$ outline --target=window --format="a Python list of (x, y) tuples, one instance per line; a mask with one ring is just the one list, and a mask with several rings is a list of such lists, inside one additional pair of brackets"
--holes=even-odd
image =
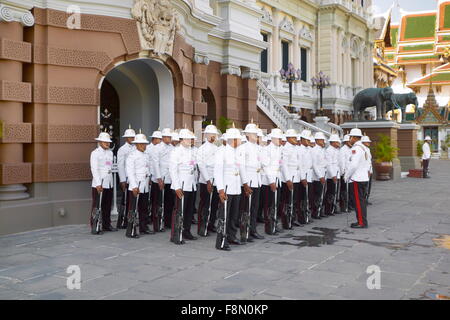
[[(261, 72), (267, 73), (268, 71), (268, 53), (267, 48), (261, 52), (260, 61), (261, 65), (260, 68), (261, 68)], [(268, 42), (268, 35), (263, 33), (262, 34), (263, 40), (264, 42)]]
[(301, 80), (307, 82), (308, 60), (307, 62), (308, 57), (308, 53), (306, 48), (301, 48), (301, 59), (300, 63), (301, 73)]
[(285, 41), (282, 41), (282, 67), (285, 71), (286, 70), (288, 69), (289, 59), (289, 42)]

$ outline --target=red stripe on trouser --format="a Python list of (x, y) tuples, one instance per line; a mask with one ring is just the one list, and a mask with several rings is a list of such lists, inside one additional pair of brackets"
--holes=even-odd
[(362, 216), (362, 212), (360, 203), (358, 190), (358, 186), (357, 182), (354, 181), (353, 183), (355, 200), (356, 204), (357, 213), (358, 217), (358, 221), (359, 225), (363, 226)]

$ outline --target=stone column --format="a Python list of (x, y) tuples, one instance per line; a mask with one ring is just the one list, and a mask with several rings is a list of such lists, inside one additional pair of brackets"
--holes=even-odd
[(26, 187), (22, 184), (32, 182), (32, 176), (31, 163), (24, 163), (24, 143), (31, 143), (31, 123), (24, 123), (23, 110), (23, 103), (31, 103), (31, 84), (23, 82), (23, 63), (31, 63), (31, 45), (23, 41), (23, 28), (34, 25), (34, 18), (29, 11), (2, 5), (0, 12), (0, 109), (0, 200), (17, 200), (29, 198)]
[(277, 9), (273, 9), (273, 19), (274, 23), (272, 35), (272, 56), (271, 73), (278, 73), (281, 67), (280, 58), (281, 45), (279, 35), (279, 34), (280, 13)]
[(202, 141), (202, 123), (204, 117), (205, 119), (208, 113), (207, 107), (207, 103), (202, 101), (202, 90), (207, 88), (207, 64), (209, 64), (209, 58), (204, 54), (200, 54), (196, 53), (194, 56), (193, 73), (193, 80), (192, 97), (194, 110), (193, 121), (194, 133), (197, 137), (197, 144), (201, 145)]
[(398, 154), (401, 164), (401, 168), (403, 172), (408, 171), (412, 169), (416, 169), (420, 168), (420, 163), (419, 159), (417, 155), (417, 132), (420, 126), (412, 123), (404, 123), (400, 125), (398, 132), (398, 146), (399, 150)]

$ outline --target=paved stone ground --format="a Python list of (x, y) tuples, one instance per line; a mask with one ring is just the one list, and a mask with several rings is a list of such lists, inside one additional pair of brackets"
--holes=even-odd
[[(168, 232), (131, 239), (125, 238), (123, 231), (96, 236), (91, 235), (86, 225), (59, 227), (0, 237), (0, 299), (436, 299), (436, 295), (450, 296), (450, 248), (438, 247), (435, 239), (450, 235), (449, 183), (450, 179), (450, 161), (433, 160), (431, 164), (432, 179), (406, 178), (396, 182), (375, 182), (372, 195), (373, 206), (369, 206), (369, 230), (356, 230), (346, 227), (346, 215), (340, 215), (317, 221), (310, 225), (285, 232), (278, 236), (268, 236), (263, 240), (243, 246), (233, 246), (231, 253), (214, 250), (215, 237), (202, 238), (179, 247), (170, 243)], [(81, 269), (81, 290), (69, 290), (66, 286), (68, 265), (78, 265)], [(381, 289), (368, 290), (366, 285), (368, 265), (378, 265), (381, 270)], [(354, 214), (350, 214), (348, 222), (354, 222)]]

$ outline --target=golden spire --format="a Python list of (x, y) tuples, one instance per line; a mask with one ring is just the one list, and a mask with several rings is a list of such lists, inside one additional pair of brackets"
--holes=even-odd
[(233, 128), (235, 128), (235, 124), (233, 120), (232, 127)]
[(129, 129), (131, 129), (131, 124), (129, 124)]
[(142, 131), (140, 127), (139, 132), (139, 134), (142, 134)]

